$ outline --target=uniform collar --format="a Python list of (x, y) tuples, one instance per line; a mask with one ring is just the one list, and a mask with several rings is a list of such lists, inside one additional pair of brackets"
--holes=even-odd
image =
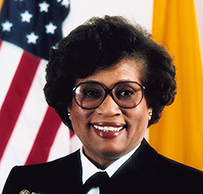
[(80, 156), (82, 168), (82, 179), (83, 185), (86, 181), (86, 180), (90, 178), (91, 176), (97, 172), (99, 172), (106, 171), (110, 178), (127, 160), (128, 160), (138, 148), (139, 148), (140, 144), (131, 151), (125, 155), (121, 157), (104, 170), (102, 170), (96, 167), (84, 154), (82, 150), (83, 150), (81, 147), (80, 152)]

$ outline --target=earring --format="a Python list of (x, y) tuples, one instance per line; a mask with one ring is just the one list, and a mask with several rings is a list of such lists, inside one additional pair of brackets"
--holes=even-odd
[(152, 114), (152, 112), (149, 112), (149, 120), (151, 120)]
[(69, 117), (71, 114), (70, 112), (67, 113)]

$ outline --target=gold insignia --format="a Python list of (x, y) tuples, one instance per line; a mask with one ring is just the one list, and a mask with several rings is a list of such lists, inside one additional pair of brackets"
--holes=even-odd
[(29, 194), (31, 193), (27, 190), (26, 189), (22, 190), (19, 194)]

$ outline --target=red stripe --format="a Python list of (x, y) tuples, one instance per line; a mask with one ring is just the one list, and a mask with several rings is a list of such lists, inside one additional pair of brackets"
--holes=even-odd
[(75, 134), (73, 131), (69, 130), (70, 138), (72, 138)]
[(25, 164), (26, 165), (40, 163), (46, 162), (48, 158), (50, 150), (51, 147), (55, 138), (57, 132), (61, 123), (61, 121), (59, 117), (52, 107), (48, 107), (45, 117), (42, 124), (40, 128), (37, 136), (35, 140), (34, 144), (30, 153)]
[(24, 52), (22, 56), (21, 60), (14, 76), (8, 92), (5, 98), (4, 102), (0, 111), (0, 161), (1, 159), (3, 154), (10, 137), (12, 133), (24, 103), (28, 93), (34, 77), (40, 62), (40, 58), (38, 58), (26, 52)]
[(2, 40), (0, 40), (0, 47), (1, 49), (2, 41)]

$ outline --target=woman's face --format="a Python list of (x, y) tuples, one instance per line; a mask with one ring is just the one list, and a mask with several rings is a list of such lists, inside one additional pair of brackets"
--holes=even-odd
[[(141, 102), (138, 106), (129, 109), (121, 108), (117, 105), (110, 95), (108, 95), (102, 104), (98, 108), (91, 110), (87, 110), (80, 107), (73, 98), (72, 105), (70, 112), (71, 113), (70, 117), (73, 128), (76, 134), (82, 142), (84, 152), (88, 158), (100, 168), (105, 168), (117, 159), (122, 156), (126, 154), (136, 147), (142, 140), (144, 135), (147, 128), (148, 122), (150, 118), (149, 113), (153, 111), (147, 107), (146, 99), (144, 97)], [(109, 69), (102, 70), (84, 79), (81, 79), (77, 81), (76, 85), (82, 82), (91, 81), (95, 81), (99, 82), (108, 88), (112, 88), (117, 82), (124, 81), (133, 81), (140, 83), (140, 74), (139, 70), (141, 65), (139, 61), (130, 60), (130, 59), (128, 60), (123, 60), (117, 64), (113, 67)], [(116, 132), (103, 132), (98, 130), (98, 125), (101, 130), (109, 127), (113, 127), (119, 131), (113, 130)]]

